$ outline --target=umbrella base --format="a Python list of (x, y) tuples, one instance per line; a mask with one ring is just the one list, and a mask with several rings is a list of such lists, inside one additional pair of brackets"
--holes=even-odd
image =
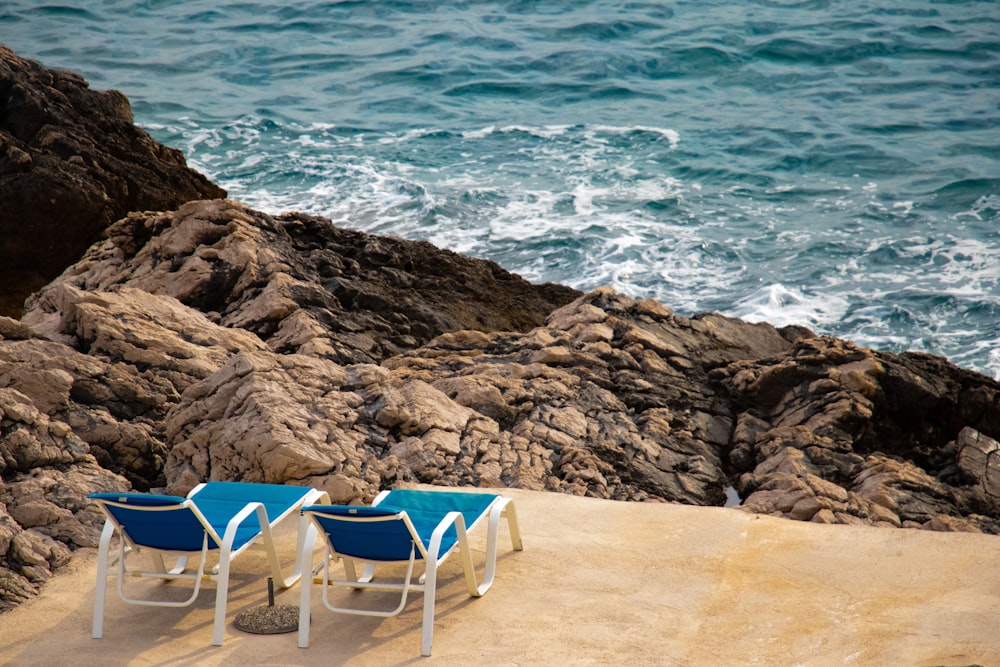
[(299, 608), (291, 605), (278, 605), (276, 606), (261, 606), (238, 614), (235, 620), (235, 627), (245, 632), (256, 634), (275, 634), (292, 632), (298, 629), (299, 615)]

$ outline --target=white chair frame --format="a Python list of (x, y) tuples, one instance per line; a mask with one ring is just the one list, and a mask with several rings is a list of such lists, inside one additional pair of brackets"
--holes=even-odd
[[(106, 584), (108, 576), (117, 576), (117, 594), (126, 603), (146, 606), (183, 607), (194, 603), (204, 580), (216, 580), (216, 597), (213, 625), (212, 645), (223, 646), (230, 566), (232, 560), (252, 547), (265, 549), (273, 579), (283, 588), (289, 588), (302, 577), (299, 555), (306, 543), (315, 540), (315, 528), (310, 526), (298, 534), (295, 565), (291, 575), (284, 576), (273, 539), (271, 529), (292, 515), (303, 505), (330, 503), (327, 492), (302, 487), (307, 491), (302, 500), (275, 518), (269, 519), (264, 503), (248, 502), (228, 523), (224, 533), (221, 537), (198, 508), (196, 502), (197, 493), (204, 487), (205, 483), (196, 486), (180, 504), (152, 507), (142, 507), (143, 511), (175, 511), (181, 508), (188, 508), (203, 526), (205, 533), (201, 552), (177, 551), (141, 547), (132, 543), (111, 514), (105, 511), (106, 519), (99, 542), (97, 579), (92, 626), (92, 638), (99, 639), (103, 637)], [(125, 576), (158, 578), (166, 581), (185, 579), (193, 581), (192, 593), (186, 600), (176, 601), (129, 597), (124, 590)], [(251, 513), (256, 513), (261, 532), (235, 551), (233, 546), (239, 526)], [(126, 562), (128, 553), (146, 551), (152, 558), (154, 570), (128, 569)], [(207, 574), (205, 566), (210, 545), (209, 538), (219, 545), (218, 561)], [(196, 570), (186, 572), (188, 559), (198, 553), (199, 560)], [(111, 541), (116, 531), (119, 535), (117, 554), (111, 554)], [(168, 570), (163, 556), (177, 557), (176, 564)], [(107, 504), (136, 510), (136, 505), (120, 504), (104, 500)]]
[[(357, 576), (353, 558), (336, 552), (328, 539), (324, 539), (323, 558), (314, 569), (312, 559), (316, 536), (325, 532), (317, 522), (312, 521), (315, 530), (310, 532), (297, 569), (312, 573), (313, 577), (301, 586), (298, 647), (309, 647), (312, 583), (321, 584), (323, 588), (322, 600), (327, 609), (333, 612), (368, 616), (388, 617), (398, 615), (405, 607), (409, 590), (424, 592), (422, 623), (421, 656), (431, 656), (438, 569), (453, 552), (460, 552), (466, 587), (471, 597), (482, 597), (491, 587), (495, 579), (498, 536), (500, 519), (506, 518), (514, 551), (524, 550), (512, 499), (498, 495), (467, 529), (463, 514), (457, 511), (448, 512), (436, 527), (426, 548), (405, 510), (390, 516), (347, 518), (339, 515), (338, 520), (363, 522), (380, 521), (403, 521), (413, 538), (409, 561), (359, 561), (365, 563), (363, 575)], [(330, 603), (328, 593), (331, 586), (400, 592), (400, 601), (393, 610), (372, 610), (338, 607)], [(485, 571), (481, 583), (477, 579), (467, 536), (488, 515)], [(381, 562), (407, 562), (406, 575), (401, 583), (373, 581), (375, 566)], [(440, 553), (441, 543), (446, 532), (454, 524), (458, 540), (446, 552)], [(346, 579), (330, 579), (330, 561), (343, 560)], [(424, 559), (425, 570), (416, 583), (412, 576), (417, 553)], [(371, 505), (376, 508), (390, 491), (382, 491)], [(310, 512), (303, 511), (302, 522), (311, 521)], [(314, 578), (321, 571), (323, 576)]]

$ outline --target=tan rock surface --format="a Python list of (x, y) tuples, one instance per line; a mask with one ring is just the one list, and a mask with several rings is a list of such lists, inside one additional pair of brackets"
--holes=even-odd
[[(24, 666), (62, 664), (118, 665), (632, 665), (1000, 665), (1000, 637), (995, 628), (1000, 606), (1000, 568), (995, 567), (997, 536), (800, 523), (725, 509), (649, 503), (630, 503), (510, 489), (516, 505), (526, 550), (514, 553), (502, 526), (497, 581), (481, 600), (467, 598), (457, 562), (446, 563), (439, 598), (433, 657), (419, 658), (420, 594), (411, 599), (402, 615), (389, 620), (328, 614), (315, 598), (311, 648), (298, 649), (295, 634), (249, 635), (232, 627), (236, 614), (266, 604), (266, 587), (258, 574), (267, 571), (255, 554), (236, 562), (224, 648), (210, 647), (213, 585), (208, 584), (193, 607), (182, 610), (125, 606), (110, 589), (104, 640), (89, 638), (94, 586), (94, 550), (85, 550), (34, 599), (0, 617), (0, 663)], [(277, 596), (277, 604), (298, 604), (298, 586)], [(286, 530), (279, 536), (286, 556), (293, 550), (293, 532)], [(481, 562), (481, 541), (474, 547)]]

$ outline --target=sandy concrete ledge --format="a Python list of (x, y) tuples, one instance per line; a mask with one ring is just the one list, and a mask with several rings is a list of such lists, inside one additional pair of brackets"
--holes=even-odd
[[(266, 565), (255, 553), (235, 561), (224, 647), (210, 647), (214, 584), (207, 584), (193, 607), (173, 609), (124, 605), (109, 587), (104, 640), (90, 639), (96, 551), (84, 550), (36, 599), (0, 617), (0, 664), (25, 666), (63, 664), (86, 665), (630, 665), (1000, 665), (1000, 537), (980, 535), (805, 524), (718, 508), (624, 503), (529, 491), (503, 490), (515, 499), (525, 550), (513, 553), (506, 528), (502, 527), (497, 578), (492, 590), (480, 600), (467, 597), (458, 562), (450, 561), (442, 568), (433, 657), (419, 657), (421, 594), (414, 594), (401, 616), (385, 619), (333, 615), (314, 596), (311, 647), (297, 649), (296, 634), (252, 635), (236, 630), (232, 621), (239, 612), (266, 604)], [(278, 538), (290, 563), (294, 548), (294, 532), (285, 529)], [(277, 604), (299, 604), (297, 586), (278, 595)], [(477, 562), (482, 561), (482, 541), (475, 542)]]

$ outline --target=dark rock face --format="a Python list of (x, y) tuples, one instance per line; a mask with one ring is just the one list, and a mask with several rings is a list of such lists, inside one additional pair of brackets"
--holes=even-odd
[(426, 243), (376, 236), (333, 227), (328, 220), (292, 213), (277, 218), (291, 243), (282, 257), (296, 269), (296, 278), (321, 289), (292, 290), (294, 299), (310, 308), (325, 329), (360, 332), (376, 338), (370, 351), (338, 345), (336, 360), (347, 363), (376, 361), (409, 350), (444, 332), (466, 329), (489, 331), (525, 331), (542, 324), (551, 310), (578, 297), (581, 292), (558, 284), (532, 285), (492, 262), (468, 258)]
[(224, 197), (226, 192), (188, 168), (181, 152), (160, 145), (134, 124), (128, 99), (118, 91), (92, 92), (83, 78), (72, 72), (49, 70), (0, 46), (0, 314), (20, 316), (25, 298), (79, 258), (108, 225), (134, 210), (168, 210), (190, 200)]
[[(606, 289), (599, 289), (552, 313), (545, 326), (524, 335), (475, 336), (469, 333), (442, 336), (421, 348), (382, 363), (400, 377), (425, 382), (460, 404), (492, 420), (491, 429), (501, 434), (499, 451), (512, 450), (507, 465), (501, 465), (492, 479), (475, 480), (478, 484), (535, 488), (613, 499), (668, 501), (702, 505), (722, 505), (726, 480), (724, 461), (734, 418), (728, 401), (713, 388), (708, 370), (721, 363), (782, 353), (791, 346), (774, 327), (708, 314), (692, 318), (677, 316), (654, 300), (638, 301)], [(420, 481), (452, 480), (463, 467), (431, 463), (425, 447), (409, 459), (422, 462), (412, 469)]]
[(822, 522), (974, 530), (1000, 534), (1000, 487), (1000, 459), (995, 438), (1000, 437), (1000, 384), (985, 376), (955, 367), (941, 358), (919, 353), (894, 354), (870, 350), (837, 339), (813, 338), (800, 341), (786, 354), (768, 359), (740, 362), (719, 369), (713, 374), (735, 402), (736, 421), (728, 461), (746, 510)]
[[(467, 322), (482, 320), (501, 330), (527, 329), (542, 324), (549, 311), (579, 295), (575, 290), (555, 285), (534, 286), (484, 260), (472, 260), (424, 243), (410, 243), (339, 230), (328, 221), (291, 214), (275, 218), (228, 200), (193, 202), (172, 213), (134, 213), (109, 228), (106, 240), (92, 247), (83, 260), (30, 298), (21, 326), (29, 325), (31, 334), (59, 341), (113, 365), (96, 370), (73, 369), (73, 397), (80, 406), (103, 406), (108, 415), (89, 416), (80, 434), (103, 464), (141, 488), (164, 486), (165, 416), (188, 387), (214, 374), (229, 356), (240, 351), (306, 355), (341, 363), (377, 363), (390, 354), (411, 349), (437, 335), (465, 328)], [(362, 286), (376, 310), (343, 305), (335, 294), (345, 284)], [(409, 271), (368, 259), (391, 252)], [(335, 260), (343, 266), (334, 280), (325, 275)]]
[(107, 229), (108, 241), (94, 246), (81, 264), (68, 269), (65, 279), (36, 295), (29, 303), (31, 323), (66, 306), (57, 284), (71, 284), (80, 289), (108, 291), (128, 286), (159, 295), (168, 295), (224, 326), (252, 332), (275, 352), (301, 352), (345, 363), (376, 363), (389, 356), (410, 350), (445, 332), (465, 329), (523, 331), (542, 324), (551, 310), (579, 296), (579, 291), (553, 284), (535, 286), (488, 261), (467, 258), (422, 242), (409, 242), (335, 228), (328, 220), (299, 214), (273, 217), (229, 201), (193, 202), (172, 213), (134, 213)]

